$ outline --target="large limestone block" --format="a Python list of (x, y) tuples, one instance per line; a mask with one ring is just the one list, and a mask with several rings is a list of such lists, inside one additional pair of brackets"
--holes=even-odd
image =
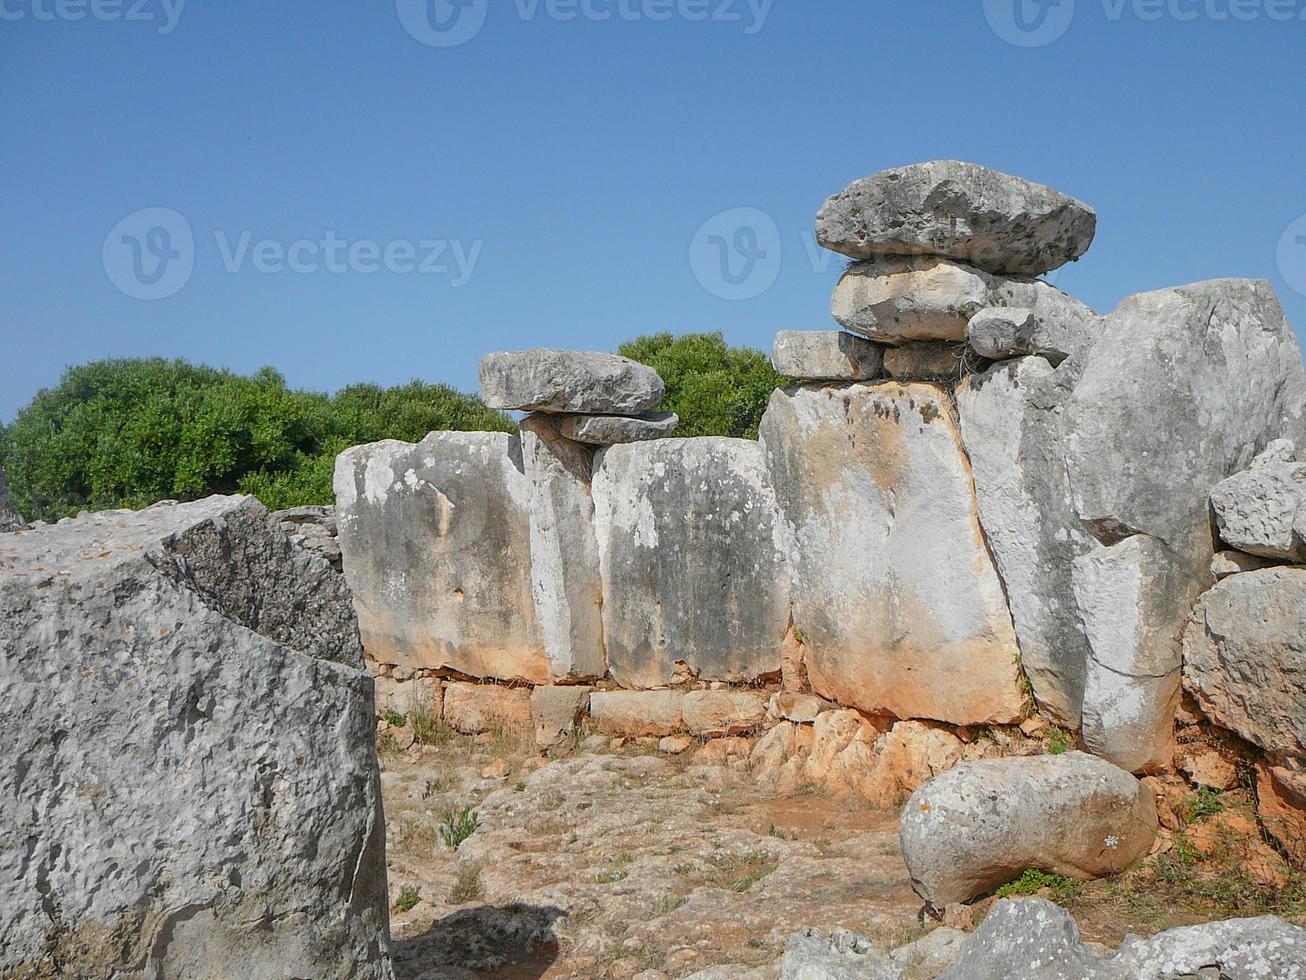
[(662, 381), (653, 369), (626, 358), (607, 353), (535, 349), (521, 352), (492, 353), (482, 358), (479, 374), (482, 397), (489, 407), (504, 410), (514, 410), (615, 415), (637, 415), (655, 410), (666, 392)]
[(325, 561), (296, 549), (253, 498), (218, 497), (190, 504), (97, 514), (6, 538), (0, 568), (0, 734), (7, 752), (0, 779), (0, 970), (6, 976), (65, 976), (390, 978), (385, 859), (371, 677), (366, 672), (344, 581)]
[(665, 686), (677, 676), (677, 663), (702, 680), (745, 681), (781, 671), (781, 646), (789, 624), (789, 587), (786, 561), (777, 537), (775, 503), (758, 443), (724, 438), (671, 439), (604, 449), (597, 456), (593, 487), (604, 597), (603, 620), (611, 676), (625, 688)]
[(1174, 718), (1180, 694), (1183, 630), (1201, 591), (1201, 580), (1189, 566), (1156, 538), (1141, 534), (1109, 547), (1076, 558), (1071, 569), (1074, 594), (1088, 642), (1082, 733), (1087, 748), (1131, 772), (1157, 771), (1170, 767), (1174, 749)]
[(1306, 517), (1306, 465), (1292, 462), (1266, 462), (1222, 480), (1211, 492), (1211, 502), (1221, 539), (1232, 547), (1253, 555), (1293, 562), (1306, 561), (1306, 543), (1301, 534), (1303, 521)]
[(1132, 296), (1104, 320), (1100, 340), (1093, 345), (1067, 408), (1067, 461), (1078, 514), (1107, 543), (1140, 532), (1158, 537), (1198, 569), (1207, 567), (1214, 551), (1208, 500), (1212, 486), (1248, 465), (1256, 452), (1277, 436), (1295, 437), (1301, 427), (1306, 383), (1297, 342), (1270, 285), (1265, 281), (1217, 280)]
[(595, 692), (590, 695), (590, 714), (592, 722), (600, 731), (620, 736), (657, 736), (668, 735), (682, 729), (684, 696), (681, 692), (661, 691), (611, 691), (607, 692)]
[(775, 338), (771, 359), (774, 370), (784, 377), (803, 380), (868, 380), (876, 378), (881, 373), (884, 351), (864, 338), (840, 331), (780, 331)]
[(1253, 571), (1225, 578), (1203, 596), (1183, 637), (1184, 687), (1196, 698), (1203, 712), (1213, 721), (1270, 752), (1292, 756), (1306, 756), (1306, 569), (1279, 568)]
[(443, 709), (443, 719), (446, 725), (460, 732), (471, 734), (491, 731), (519, 735), (533, 730), (532, 692), (525, 688), (512, 688), (500, 685), (457, 682), (449, 685), (445, 690)]
[[(917, 340), (962, 342), (970, 339), (977, 352), (994, 360), (1030, 353), (1045, 353), (1058, 362), (1091, 346), (1101, 331), (1101, 318), (1089, 307), (1039, 279), (993, 275), (977, 268), (933, 256), (885, 258), (851, 265), (835, 288), (832, 305), (833, 317), (846, 329), (876, 341), (894, 343)], [(1007, 331), (985, 317), (988, 310), (1010, 310), (1041, 326), (1037, 329)]]
[(594, 450), (561, 436), (559, 423), (547, 415), (531, 415), (521, 422), (522, 454), (530, 486), (529, 526), (532, 593), (552, 679), (577, 680), (602, 677), (606, 672), (602, 619), (603, 601), (591, 485)]
[(1148, 854), (1156, 831), (1156, 806), (1153, 791), (1127, 772), (1103, 760), (1079, 751), (1060, 755), (994, 759), (964, 763), (932, 779), (912, 795), (902, 811), (900, 834), (904, 857), (916, 891), (936, 908), (986, 893), (1033, 867), (1084, 880), (1119, 872)]
[(1071, 583), (1071, 562), (1101, 546), (1077, 521), (1062, 452), (1064, 438), (1062, 408), (1069, 391), (1066, 374), (1039, 357), (1027, 357), (1000, 364), (966, 379), (957, 390), (961, 432), (973, 471), (979, 517), (1005, 586), (1026, 672), (1039, 705), (1059, 723), (1074, 730), (1079, 728), (1088, 650)]
[(4, 468), (0, 465), (0, 534), (24, 529), (26, 525), (11, 502), (9, 485)]
[(588, 686), (544, 686), (535, 688), (530, 697), (530, 709), (535, 729), (537, 747), (546, 748), (557, 743), (567, 736), (575, 732), (580, 721), (588, 712), (589, 698), (593, 689)]
[(365, 649), (379, 663), (432, 668), (451, 668), (469, 676), (544, 683), (549, 678), (549, 662), (535, 608), (531, 575), (530, 480), (525, 472), (520, 439), (502, 433), (436, 432), (417, 444), (388, 441), (350, 449), (336, 460), (335, 491), (345, 574), (353, 594)]
[(994, 272), (1038, 276), (1079, 258), (1091, 246), (1096, 230), (1096, 214), (1090, 207), (1051, 188), (964, 161), (934, 161), (885, 171), (858, 181), (828, 200), (817, 217), (817, 241), (823, 246), (859, 259), (882, 255), (944, 255)]
[(1016, 638), (998, 575), (990, 559), (976, 513), (971, 474), (948, 397), (934, 386), (891, 384), (777, 390), (760, 427), (777, 497), (794, 581), (794, 624), (804, 643), (812, 688), (824, 697), (871, 712), (957, 723), (1009, 723), (1019, 720), (1023, 705)]
[(759, 692), (731, 690), (701, 690), (687, 693), (683, 703), (683, 721), (690, 732), (696, 735), (719, 736), (740, 734), (757, 729), (764, 722), (766, 715), (766, 698)]

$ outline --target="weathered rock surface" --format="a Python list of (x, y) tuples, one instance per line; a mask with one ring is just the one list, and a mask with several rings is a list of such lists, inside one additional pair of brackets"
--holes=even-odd
[(1270, 285), (1265, 281), (1217, 280), (1132, 296), (1106, 318), (1067, 407), (1067, 461), (1078, 515), (1108, 544), (1136, 532), (1158, 537), (1199, 570), (1206, 568), (1215, 549), (1209, 519), (1209, 488), (1250, 464), (1254, 453), (1274, 438), (1295, 437), (1301, 428), (1306, 381), (1297, 342)]
[(334, 506), (302, 506), (275, 512), (271, 516), (289, 536), (293, 543), (325, 559), (339, 572), (342, 568), (342, 556), (338, 540), (338, 530)]
[(1257, 794), (1258, 814), (1264, 827), (1299, 865), (1306, 866), (1306, 771), (1261, 763), (1257, 764)]
[(549, 675), (555, 680), (576, 680), (602, 677), (607, 672), (602, 620), (603, 599), (591, 486), (594, 451), (560, 435), (560, 425), (547, 415), (531, 415), (521, 422), (521, 447), (526, 474), (530, 482), (529, 528), (530, 538), (530, 570), (535, 612), (548, 658)]
[(592, 688), (587, 686), (540, 686), (533, 691), (530, 698), (530, 709), (535, 728), (536, 744), (541, 747), (547, 747), (555, 744), (575, 731), (581, 718), (586, 715)]
[(944, 343), (912, 343), (886, 349), (884, 357), (885, 373), (896, 380), (907, 381), (922, 381), (957, 382), (973, 368), (970, 349), (963, 345)]
[(779, 331), (775, 339), (771, 359), (774, 369), (783, 377), (810, 381), (870, 380), (880, 376), (883, 365), (883, 350), (864, 338), (840, 331)]
[(992, 367), (963, 381), (957, 390), (960, 430), (973, 472), (980, 521), (1004, 583), (1025, 670), (1038, 703), (1060, 724), (1076, 730), (1080, 723), (1088, 645), (1077, 610), (1071, 580), (1071, 567), (1074, 560), (1100, 547), (1076, 518), (1063, 455), (1064, 430), (1062, 410), (1070, 389), (1067, 376), (1040, 357), (1025, 357)]
[(405, 716), (406, 720), (411, 720), (410, 716), (423, 715), (436, 719), (441, 718), (443, 701), (443, 690), (437, 678), (415, 676), (402, 680), (389, 675), (374, 676), (376, 710), (378, 718), (383, 718), (390, 712)]
[(1132, 772), (1156, 771), (1170, 767), (1174, 749), (1173, 727), (1181, 683), (1183, 630), (1201, 591), (1201, 582), (1189, 566), (1156, 538), (1138, 534), (1112, 546), (1083, 555), (1072, 563), (1072, 583), (1089, 648), (1084, 691), (1082, 737), (1089, 750)]
[(781, 966), (781, 980), (902, 980), (902, 967), (888, 956), (880, 953), (869, 938), (844, 930), (838, 930), (828, 935), (813, 929), (807, 929), (791, 936), (787, 942)]
[(955, 964), (939, 980), (1085, 980), (1108, 976), (1101, 972), (1101, 958), (1085, 946), (1073, 918), (1059, 906), (1042, 899), (1024, 899), (998, 902), (977, 930), (960, 945)]
[(1037, 294), (1045, 300), (1040, 309), (1009, 307), (993, 307), (981, 311), (972, 318), (967, 327), (967, 337), (971, 347), (982, 356), (997, 360), (1029, 355), (1042, 356), (1056, 367), (1067, 358), (1083, 352), (1095, 341), (1100, 319), (1090, 308), (1048, 286)]
[(577, 415), (560, 417), (559, 433), (566, 438), (589, 445), (602, 446), (648, 441), (672, 436), (679, 423), (679, 418), (675, 413), (661, 412), (631, 417), (600, 415)]
[(696, 735), (718, 736), (740, 734), (754, 730), (762, 724), (766, 716), (766, 698), (757, 692), (732, 690), (705, 690), (685, 693), (683, 704), (683, 721), (690, 732)]
[(22, 530), (27, 526), (12, 504), (8, 480), (4, 468), (0, 465), (0, 533)]
[(1215, 553), (1210, 566), (1210, 573), (1213, 579), (1217, 581), (1235, 574), (1262, 569), (1275, 564), (1272, 560), (1233, 550), (1227, 550)]
[(1019, 876), (1026, 868), (1037, 867), (1073, 878), (1090, 879), (1119, 871), (1148, 854), (1156, 830), (1156, 806), (1153, 792), (1127, 772), (1088, 754), (1072, 752), (1061, 755), (987, 760), (964, 763), (930, 781), (914, 793), (902, 811), (901, 833), (904, 856), (916, 891), (936, 908), (973, 898)]
[(968, 322), (977, 312), (990, 304), (989, 280), (980, 270), (933, 256), (893, 257), (854, 264), (844, 273), (834, 291), (832, 309), (834, 318), (844, 329), (879, 342), (894, 343), (905, 341), (965, 341)]
[(493, 353), (483, 358), (480, 365), (480, 383), (483, 400), (491, 409), (615, 415), (638, 415), (655, 410), (664, 397), (664, 384), (653, 369), (626, 358), (606, 353), (535, 349), (521, 352)]
[(662, 691), (623, 691), (597, 692), (590, 694), (590, 714), (592, 722), (598, 730), (609, 734), (638, 737), (667, 735), (683, 729), (683, 711), (684, 695), (678, 692)]
[(335, 488), (345, 575), (351, 589), (365, 649), (376, 662), (417, 667), (451, 668), (469, 676), (544, 683), (549, 678), (549, 661), (535, 607), (531, 575), (530, 480), (525, 472), (520, 439), (506, 434), (482, 432), (436, 432), (417, 444), (389, 441), (353, 448), (337, 458)]
[(795, 627), (802, 636), (813, 690), (824, 697), (871, 712), (959, 723), (1002, 723), (1018, 721), (1022, 708), (1016, 639), (999, 578), (989, 558), (975, 509), (971, 478), (950, 404), (937, 387), (893, 384), (818, 389), (800, 388), (776, 391), (760, 427), (792, 565)]
[(443, 717), (446, 725), (462, 733), (500, 732), (515, 736), (532, 730), (534, 724), (531, 706), (532, 692), (526, 688), (513, 688), (499, 685), (456, 682), (445, 687)]
[(296, 549), (252, 498), (216, 497), (196, 503), (90, 515), (6, 539), (0, 576), (0, 732), (11, 758), (0, 774), (0, 973), (44, 977), (56, 961), (60, 975), (390, 977), (385, 860), (372, 691), (343, 580), (326, 562)]
[(1306, 604), (1306, 569), (1272, 568), (1235, 575), (1221, 581), (1203, 595), (1183, 636), (1183, 684), (1211, 720), (1270, 752), (1293, 756), (1306, 756)]
[(1265, 461), (1222, 481), (1211, 491), (1211, 503), (1222, 540), (1232, 547), (1252, 555), (1292, 562), (1306, 561), (1306, 542), (1299, 532), (1306, 519), (1306, 463)]
[(786, 560), (777, 537), (774, 496), (758, 443), (740, 439), (698, 438), (609, 447), (598, 454), (592, 487), (602, 576), (604, 633), (611, 674), (623, 688), (646, 688), (669, 684), (676, 676), (677, 664), (703, 680), (746, 681), (781, 671), (781, 644), (789, 626), (789, 584)]
[(935, 161), (886, 171), (858, 181), (827, 201), (817, 218), (817, 241), (823, 246), (861, 260), (881, 255), (944, 255), (998, 273), (1038, 276), (1079, 258), (1090, 247), (1096, 231), (1096, 214), (1090, 207), (1051, 188), (970, 163), (955, 161)]

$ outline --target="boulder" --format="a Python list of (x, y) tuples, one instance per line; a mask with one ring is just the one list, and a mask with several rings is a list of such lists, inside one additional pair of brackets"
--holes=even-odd
[(533, 692), (526, 688), (515, 688), (498, 685), (457, 682), (446, 686), (444, 698), (443, 719), (447, 726), (465, 734), (478, 734), (484, 732), (497, 732), (515, 735), (533, 730), (534, 725), (531, 705)]
[(734, 735), (756, 730), (766, 718), (766, 697), (758, 692), (733, 690), (701, 690), (686, 693), (683, 702), (683, 722), (692, 734), (708, 736)]
[(630, 417), (598, 415), (580, 415), (564, 416), (560, 418), (559, 433), (566, 438), (589, 445), (602, 446), (654, 440), (671, 436), (679, 425), (679, 418), (675, 413), (661, 412)]
[[(996, 360), (1031, 355), (1044, 357), (1056, 367), (1069, 357), (1085, 351), (1095, 338), (1094, 330), (1100, 323), (1100, 318), (1086, 307), (1062, 293), (1062, 310), (994, 307), (980, 311), (969, 321), (966, 334), (970, 345), (979, 355)], [(1042, 295), (1050, 297), (1055, 291), (1049, 287)]]
[(499, 432), (436, 432), (416, 444), (388, 441), (347, 450), (336, 461), (335, 488), (345, 575), (353, 595), (365, 650), (378, 663), (455, 670), (468, 676), (543, 683), (549, 679), (549, 661), (535, 608), (531, 571), (531, 481), (525, 472), (521, 439)]
[(905, 341), (965, 341), (967, 322), (979, 311), (990, 304), (989, 278), (971, 267), (933, 256), (893, 257), (854, 264), (844, 273), (834, 291), (832, 309), (834, 318), (844, 329), (882, 343), (899, 343)]
[(664, 687), (676, 678), (679, 663), (691, 675), (706, 680), (745, 682), (781, 671), (781, 645), (789, 626), (789, 586), (786, 559), (777, 538), (774, 496), (757, 442), (738, 439), (698, 437), (610, 447), (599, 451), (592, 485), (602, 578), (604, 633), (611, 676), (624, 688)]
[(964, 345), (941, 343), (912, 343), (886, 349), (884, 357), (885, 373), (896, 380), (915, 381), (957, 382), (975, 366), (967, 355), (972, 352)]
[(594, 451), (559, 434), (561, 426), (548, 415), (528, 416), (521, 424), (522, 457), (530, 486), (529, 510), (530, 570), (534, 608), (547, 658), (550, 677), (555, 680), (572, 681), (603, 677), (607, 670), (602, 620), (603, 600), (591, 485)]
[(1306, 541), (1301, 534), (1306, 518), (1306, 463), (1265, 461), (1218, 483), (1211, 493), (1211, 503), (1222, 540), (1230, 546), (1248, 554), (1289, 562), (1306, 561)]
[(480, 363), (480, 383), (482, 398), (488, 406), (495, 409), (609, 415), (638, 415), (655, 410), (663, 399), (665, 391), (662, 380), (653, 369), (626, 358), (606, 353), (536, 349), (527, 351), (487, 354)]
[(26, 525), (12, 503), (9, 486), (4, 467), (0, 465), (0, 533), (6, 533), (25, 529)]
[(840, 331), (781, 331), (776, 335), (771, 358), (772, 365), (777, 373), (786, 378), (816, 381), (870, 380), (880, 376), (883, 364), (883, 350), (864, 338)]
[(1022, 663), (1037, 702), (1057, 723), (1073, 730), (1080, 724), (1088, 647), (1072, 590), (1071, 569), (1074, 560), (1101, 547), (1075, 517), (1071, 489), (1062, 453), (1064, 446), (1062, 407), (1069, 394), (1068, 368), (1055, 369), (1042, 357), (1026, 357), (999, 364), (965, 379), (956, 391), (962, 437), (973, 472), (979, 518), (1003, 581), (1021, 651)]
[(1235, 575), (1221, 581), (1202, 596), (1183, 638), (1183, 683), (1208, 718), (1269, 752), (1290, 756), (1306, 756), (1306, 594), (1306, 569), (1272, 568)]
[(1082, 739), (1091, 751), (1132, 772), (1152, 772), (1170, 768), (1174, 750), (1174, 719), (1181, 685), (1182, 633), (1201, 591), (1201, 582), (1184, 561), (1155, 537), (1138, 535), (1074, 559), (1071, 582), (1088, 645), (1083, 706)]
[(960, 944), (954, 963), (938, 980), (1091, 980), (1124, 979), (1120, 974), (1104, 972), (1101, 958), (1086, 946), (1072, 917), (1063, 908), (1043, 899), (999, 901), (977, 929)]
[(8, 842), (0, 851), (0, 972), (7, 976), (64, 976), (237, 976), (390, 977), (386, 874), (373, 695), (344, 581), (325, 561), (294, 548), (260, 504), (248, 497), (215, 497), (193, 503), (87, 515), (6, 539), (0, 586), (0, 729), (11, 762), (0, 770), (0, 825)]
[(1306, 771), (1271, 765), (1261, 761), (1257, 766), (1256, 794), (1258, 815), (1263, 827), (1283, 848), (1298, 865), (1306, 868)]
[(590, 719), (599, 731), (620, 736), (645, 737), (669, 735), (683, 729), (683, 693), (668, 691), (596, 691), (590, 695)]
[(1038, 276), (1079, 258), (1091, 246), (1096, 230), (1096, 214), (1090, 207), (1051, 188), (971, 163), (955, 161), (934, 161), (885, 171), (858, 181), (828, 200), (817, 217), (817, 242), (823, 246), (860, 260), (883, 255), (940, 255), (958, 259), (992, 272)]
[(554, 745), (577, 730), (578, 723), (588, 712), (589, 699), (593, 689), (587, 686), (542, 686), (535, 689), (530, 696), (530, 710), (534, 725), (537, 746), (544, 748)]
[(901, 966), (888, 956), (880, 953), (869, 938), (844, 930), (837, 930), (827, 935), (813, 929), (806, 929), (791, 936), (787, 942), (781, 965), (781, 980), (902, 980), (903, 974)]
[(1016, 878), (1028, 868), (1040, 868), (1074, 878), (1089, 879), (1117, 872), (1148, 854), (1155, 834), (1157, 819), (1154, 793), (1129, 773), (1101, 759), (1078, 751), (1057, 755), (986, 760), (963, 763), (931, 780), (913, 794), (902, 811), (900, 840), (915, 890), (934, 907), (971, 899)]
[(1306, 385), (1298, 344), (1269, 283), (1263, 281), (1219, 280), (1131, 296), (1103, 321), (1099, 339), (1089, 352), (1066, 409), (1066, 458), (1078, 516), (1107, 544), (1139, 532), (1156, 536), (1203, 574), (1215, 550), (1209, 516), (1209, 490), (1226, 477), (1247, 467), (1256, 451), (1280, 436), (1294, 437), (1301, 428)]
[(1015, 723), (1023, 709), (1017, 644), (1000, 581), (992, 564), (976, 512), (970, 472), (948, 396), (933, 386), (892, 384), (791, 389), (774, 392), (760, 429), (782, 519), (781, 528), (793, 578), (794, 626), (801, 635), (812, 689), (823, 697), (870, 712), (964, 724)]
[(1210, 569), (1210, 576), (1217, 581), (1239, 573), (1258, 570), (1275, 564), (1272, 560), (1232, 550), (1227, 550), (1216, 553), (1211, 562)]

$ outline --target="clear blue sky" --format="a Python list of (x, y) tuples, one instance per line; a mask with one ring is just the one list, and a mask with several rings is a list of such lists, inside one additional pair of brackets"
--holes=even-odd
[[(473, 389), (479, 356), (491, 350), (544, 346), (607, 349), (644, 331), (722, 330), (732, 342), (768, 348), (776, 330), (830, 328), (829, 296), (842, 262), (809, 259), (813, 218), (822, 201), (857, 176), (931, 158), (965, 158), (1051, 184), (1095, 205), (1101, 218), (1095, 247), (1055, 282), (1102, 311), (1136, 291), (1221, 275), (1271, 278), (1294, 324), (1305, 324), (1306, 248), (1278, 255), (1281, 236), (1306, 210), (1306, 0), (1170, 0), (1169, 7), (1114, 0), (1067, 0), (1045, 11), (1027, 0), (1024, 40), (1065, 32), (1044, 46), (1020, 47), (1003, 41), (1001, 1), (951, 0), (774, 0), (763, 19), (744, 0), (672, 1), (634, 0), (587, 0), (586, 6), (491, 0), (481, 30), (460, 46), (430, 47), (407, 30), (441, 42), (475, 26), (476, 0), (415, 0), (191, 0), (169, 15), (161, 0), (121, 0), (148, 20), (108, 20), (115, 8), (76, 0), (0, 0), (0, 160), (8, 177), (0, 201), (0, 419), (8, 419), (67, 365), (102, 356), (163, 354), (249, 371), (271, 363), (295, 385), (331, 391), (354, 380), (399, 383), (415, 377)], [(105, 237), (127, 215), (156, 206), (180, 213), (194, 233), (194, 272), (172, 296), (147, 302), (123, 293), (106, 272)], [(394, 243), (400, 269), (405, 241), (454, 240), (476, 261), (464, 286), (453, 273), (289, 271), (259, 272), (250, 253), (256, 242), (320, 241), (329, 232), (345, 243)], [(712, 216), (735, 207), (764, 211), (780, 235), (778, 278), (754, 298), (724, 298), (695, 278), (690, 243)], [(136, 232), (146, 264), (180, 244)], [(109, 265), (121, 279), (130, 226), (115, 233)], [(234, 251), (248, 232), (245, 264), (229, 272), (216, 234)]]

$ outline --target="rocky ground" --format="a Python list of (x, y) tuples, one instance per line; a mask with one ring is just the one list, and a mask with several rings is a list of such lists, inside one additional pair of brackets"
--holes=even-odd
[[(697, 742), (681, 755), (658, 753), (657, 740), (628, 741), (614, 750), (606, 737), (576, 738), (542, 756), (526, 743), (488, 734), (474, 738), (441, 731), (405, 751), (381, 736), (392, 917), (399, 978), (678, 978), (716, 966), (773, 969), (790, 935), (804, 927), (849, 929), (872, 937), (881, 950), (895, 949), (942, 925), (921, 917), (921, 902), (910, 886), (898, 843), (898, 814), (803, 791), (781, 797), (756, 781), (745, 759), (706, 759)], [(1300, 911), (1286, 878), (1256, 890), (1234, 870), (1208, 880), (1200, 872), (1201, 856), (1185, 842), (1177, 859), (1172, 846), (1133, 875), (1081, 887), (1052, 879), (1025, 890), (1071, 904), (1086, 939), (1116, 946), (1127, 932), (1149, 935), (1169, 926), (1228, 915)], [(1184, 838), (1237, 848), (1239, 795), (1233, 793)], [(468, 807), (479, 824), (455, 850), (441, 836)], [(968, 927), (988, 910), (982, 902), (972, 910), (953, 910), (948, 922)], [(923, 964), (908, 976), (933, 976)]]

